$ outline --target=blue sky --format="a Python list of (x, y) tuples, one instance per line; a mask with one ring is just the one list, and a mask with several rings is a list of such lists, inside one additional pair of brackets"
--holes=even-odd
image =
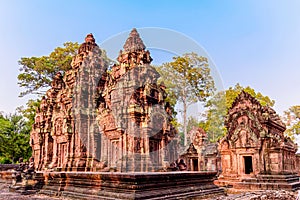
[(203, 46), (215, 63), (222, 79), (225, 89), (238, 83), (244, 86), (250, 86), (275, 100), (275, 108), (280, 114), (291, 106), (300, 104), (300, 94), (299, 90), (300, 80), (300, 25), (300, 1), (294, 0), (279, 1), (237, 0), (216, 1), (212, 0), (186, 1), (95, 1), (53, 1), (16, 1), (0, 1), (0, 58), (1, 62), (0, 67), (0, 111), (13, 112), (15, 108), (25, 103), (28, 97), (20, 99), (18, 95), (20, 91), (17, 84), (17, 77), (19, 67), (17, 61), (22, 57), (26, 57), (48, 55), (55, 47), (60, 46), (66, 41), (83, 42), (86, 33), (93, 33), (98, 44), (121, 32), (128, 31), (134, 27), (138, 28), (147, 27), (158, 27), (170, 29), (184, 34)]

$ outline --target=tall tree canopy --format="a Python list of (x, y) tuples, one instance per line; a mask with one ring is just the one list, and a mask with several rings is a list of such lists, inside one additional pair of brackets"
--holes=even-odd
[(257, 92), (252, 88), (248, 86), (244, 87), (237, 83), (234, 87), (231, 87), (225, 91), (218, 92), (217, 94), (206, 103), (207, 111), (207, 118), (205, 122), (201, 123), (202, 128), (207, 132), (210, 141), (214, 142), (221, 138), (221, 137), (225, 135), (226, 131), (224, 124), (225, 117), (229, 108), (230, 108), (232, 104), (236, 98), (243, 90), (248, 93), (254, 97), (259, 101), (261, 105), (266, 106), (270, 106), (272, 107), (275, 103), (275, 101), (270, 99), (268, 96), (264, 96), (259, 92)]
[(187, 110), (190, 105), (199, 101), (205, 102), (207, 98), (211, 96), (215, 90), (214, 83), (212, 76), (211, 76), (207, 58), (200, 56), (195, 53), (188, 53), (181, 56), (174, 57), (172, 62), (165, 63), (157, 69), (161, 75), (161, 77), (167, 87), (167, 91), (169, 95), (170, 101), (174, 106), (177, 102), (182, 103), (183, 107), (183, 122), (184, 144), (185, 146), (187, 143)]
[(293, 139), (295, 139), (294, 136), (300, 134), (300, 105), (296, 105), (289, 108), (289, 110), (285, 111), (284, 114), (284, 121), (286, 124), (287, 128), (285, 132), (285, 134)]
[(58, 71), (63, 72), (71, 68), (71, 62), (73, 57), (77, 52), (79, 45), (77, 42), (73, 43), (74, 42), (67, 42), (63, 44), (63, 47), (59, 47), (55, 48), (53, 52), (51, 52), (48, 56), (36, 57), (23, 57), (19, 62), (21, 72), (18, 76), (18, 85), (26, 90), (22, 92), (20, 94), (21, 97), (30, 94), (41, 94), (45, 93), (41, 90), (50, 86), (52, 78)]

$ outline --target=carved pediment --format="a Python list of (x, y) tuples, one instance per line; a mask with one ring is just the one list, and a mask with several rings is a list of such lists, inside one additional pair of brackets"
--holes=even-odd
[(197, 154), (197, 151), (193, 143), (191, 143), (188, 149), (187, 148), (186, 154)]
[(232, 111), (236, 110), (245, 109), (258, 110), (262, 107), (258, 100), (253, 97), (248, 93), (244, 91), (242, 91), (235, 100), (232, 105), (230, 109), (229, 110), (229, 114)]
[(189, 133), (189, 134), (191, 138), (191, 140), (194, 146), (198, 148), (206, 144), (208, 140), (206, 132), (201, 128), (199, 127), (193, 127)]
[(234, 113), (233, 113), (227, 117), (227, 120), (225, 124), (228, 131), (228, 138), (236, 137), (238, 136), (235, 136), (237, 131), (242, 129), (249, 130), (248, 132), (254, 133), (256, 138), (259, 138), (261, 134), (264, 130), (262, 125), (260, 121), (259, 115), (255, 115), (252, 111), (246, 110), (240, 110)]
[(110, 112), (107, 112), (102, 115), (98, 117), (97, 117), (99, 125), (103, 132), (104, 131), (111, 131), (116, 129), (117, 127), (115, 123), (115, 120), (113, 116)]
[(260, 146), (260, 142), (257, 135), (248, 127), (243, 126), (239, 126), (231, 136), (230, 141), (233, 147), (234, 146), (236, 148), (245, 148), (256, 147)]

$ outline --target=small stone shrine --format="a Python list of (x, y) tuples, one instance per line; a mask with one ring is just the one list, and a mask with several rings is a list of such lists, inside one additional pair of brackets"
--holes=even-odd
[(218, 179), (215, 183), (222, 186), (232, 186), (236, 189), (281, 189), (294, 190), (300, 187), (299, 179), (296, 175), (298, 171), (296, 165), (296, 154), (297, 148), (296, 144), (291, 141), (291, 139), (284, 136), (285, 125), (273, 109), (267, 106), (263, 106), (254, 98), (249, 94), (243, 91), (237, 97), (229, 110), (225, 123), (227, 130), (227, 135), (220, 140), (219, 149), (221, 156), (222, 172)]
[(181, 155), (182, 159), (183, 157), (186, 163), (187, 163), (188, 167), (187, 167), (189, 171), (219, 171), (221, 168), (221, 161), (218, 149), (218, 144), (216, 143), (210, 143), (207, 136), (206, 132), (201, 128), (197, 127), (193, 127), (189, 134), (192, 138), (192, 142), (187, 149), (184, 154)]

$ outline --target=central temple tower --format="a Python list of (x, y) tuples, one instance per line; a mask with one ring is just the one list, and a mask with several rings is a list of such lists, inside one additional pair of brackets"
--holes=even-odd
[(176, 149), (176, 142), (174, 139), (176, 132), (175, 128), (171, 125), (171, 107), (165, 100), (166, 96), (165, 87), (163, 84), (158, 85), (157, 81), (160, 76), (156, 70), (150, 64), (152, 60), (150, 53), (146, 48), (137, 31), (133, 29), (119, 54), (118, 59), (119, 63), (114, 65), (109, 76), (107, 76), (106, 81), (100, 84), (100, 88), (104, 88), (100, 91), (98, 113), (99, 125), (105, 138), (102, 146), (106, 152), (102, 154), (101, 160), (107, 160), (109, 166), (116, 167), (118, 171), (155, 171), (160, 169), (177, 158)]

